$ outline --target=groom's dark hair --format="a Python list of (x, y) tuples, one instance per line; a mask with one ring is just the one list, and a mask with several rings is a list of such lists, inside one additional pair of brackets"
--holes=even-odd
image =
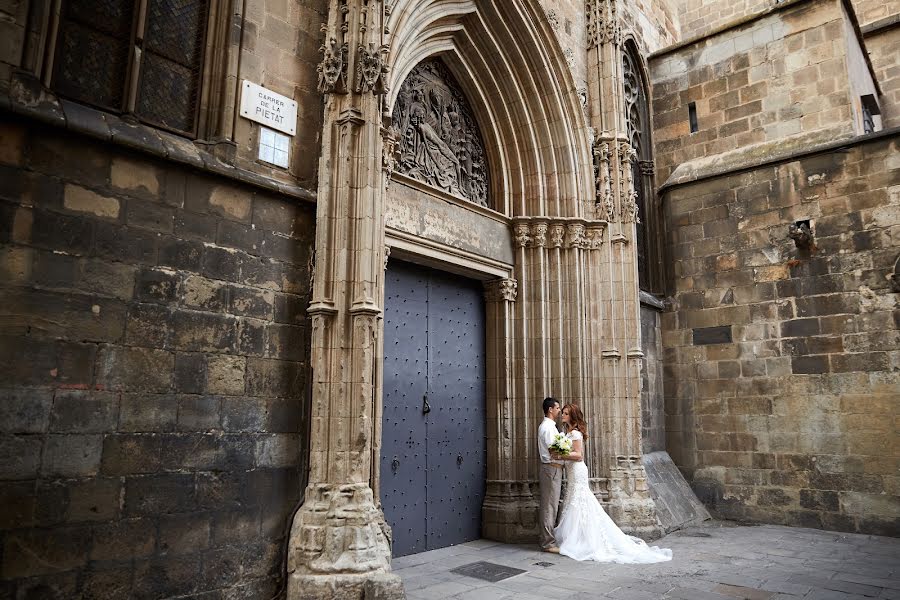
[(548, 412), (559, 401), (552, 397), (548, 397), (543, 400), (543, 410), (545, 417)]

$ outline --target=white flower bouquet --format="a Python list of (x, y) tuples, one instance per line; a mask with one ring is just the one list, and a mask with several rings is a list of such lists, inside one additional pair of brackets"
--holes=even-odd
[(558, 432), (554, 437), (553, 441), (549, 446), (549, 450), (553, 453), (563, 456), (570, 454), (572, 450), (572, 441), (563, 434)]

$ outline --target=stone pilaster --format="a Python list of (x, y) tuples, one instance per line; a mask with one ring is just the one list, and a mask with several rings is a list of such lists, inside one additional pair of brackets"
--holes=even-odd
[(592, 476), (606, 479), (610, 514), (624, 530), (642, 537), (653, 537), (661, 531), (641, 461), (640, 420), (640, 368), (643, 355), (640, 345), (639, 293), (635, 223), (638, 219), (632, 164), (636, 157), (627, 140), (622, 60), (622, 29), (617, 0), (587, 0), (588, 52), (588, 117), (595, 132), (594, 151), (596, 190), (595, 218), (607, 221), (607, 241), (600, 252), (600, 259), (588, 269), (586, 294), (601, 299), (599, 320), (590, 319), (592, 347), (590, 355), (594, 365), (599, 350), (599, 369), (592, 369), (590, 378), (601, 376), (601, 381), (591, 381), (586, 413), (594, 417), (597, 444), (590, 449)]
[(327, 96), (318, 192), (316, 258), (312, 301), (309, 310), (312, 320), (312, 388), (310, 474), (304, 503), (293, 519), (288, 560), (288, 597), (293, 600), (361, 599), (365, 597), (402, 598), (400, 578), (390, 572), (390, 533), (371, 483), (377, 480), (378, 420), (376, 401), (378, 389), (377, 373), (381, 357), (384, 247), (383, 214), (384, 177), (390, 176), (390, 147), (386, 150), (382, 137), (381, 108), (385, 71), (382, 40), (384, 9), (380, 0), (331, 0), (322, 61), (319, 67), (319, 89)]

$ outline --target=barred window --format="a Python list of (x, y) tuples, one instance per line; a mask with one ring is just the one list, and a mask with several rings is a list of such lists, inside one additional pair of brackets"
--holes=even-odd
[(60, 95), (113, 112), (132, 115), (146, 123), (189, 136), (196, 135), (209, 0), (64, 0), (60, 16), (52, 85)]

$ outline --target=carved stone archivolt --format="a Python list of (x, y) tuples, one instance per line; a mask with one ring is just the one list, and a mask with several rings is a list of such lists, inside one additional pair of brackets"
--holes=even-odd
[(429, 59), (416, 66), (401, 86), (393, 111), (392, 120), (400, 141), (400, 156), (397, 171), (442, 190), (462, 197), (481, 206), (489, 206), (489, 191), (488, 170), (484, 146), (476, 121), (467, 101), (452, 75), (440, 59)]
[(517, 220), (513, 225), (513, 230), (516, 246), (520, 248), (554, 248), (595, 250), (601, 248), (603, 241), (603, 234), (606, 224), (597, 222), (587, 222), (579, 220)]

